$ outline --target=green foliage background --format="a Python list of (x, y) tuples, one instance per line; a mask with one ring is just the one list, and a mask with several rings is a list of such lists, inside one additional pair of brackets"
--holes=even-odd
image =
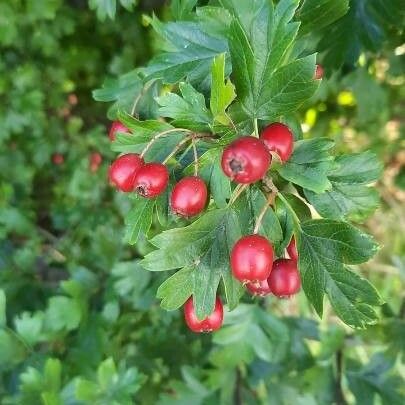
[[(404, 202), (404, 132), (401, 117), (404, 106), (404, 47), (399, 29), (401, 1), (363, 0), (336, 1), (334, 13), (344, 16), (330, 26), (313, 26), (312, 3), (328, 8), (330, 0), (303, 2), (301, 34), (317, 31), (307, 39), (307, 46), (322, 50), (319, 55), (327, 76), (314, 98), (291, 119), (291, 124), (303, 122), (304, 138), (329, 137), (343, 153), (371, 150), (385, 163), (384, 177), (374, 186), (382, 195), (381, 207), (365, 226), (383, 247), (373, 261), (357, 269), (377, 286), (385, 303), (379, 311), (380, 323), (363, 331), (354, 331), (344, 326), (327, 306), (320, 322), (302, 294), (292, 301), (279, 301), (272, 298), (257, 302), (246, 295), (244, 303), (228, 315), (225, 328), (212, 336), (195, 336), (184, 327), (181, 311), (164, 311), (154, 297), (165, 276), (144, 271), (138, 260), (152, 250), (141, 233), (134, 247), (124, 243), (124, 217), (132, 209), (130, 200), (109, 188), (106, 179), (107, 166), (114, 157), (107, 135), (106, 105), (93, 101), (91, 91), (102, 101), (117, 101), (107, 112), (112, 118), (118, 109), (132, 103), (137, 84), (135, 66), (143, 66), (162, 46), (160, 21), (151, 18), (152, 9), (161, 20), (187, 19), (196, 0), (174, 1), (171, 8), (159, 1), (73, 0), (1, 1), (0, 6), (0, 404), (9, 404), (229, 404), (289, 404), (370, 403), (401, 404), (404, 400), (405, 305), (403, 284), (405, 273)], [(91, 170), (90, 155), (97, 152), (104, 158), (98, 170)], [(62, 165), (54, 165), (51, 158), (57, 152), (65, 157)], [(350, 219), (362, 221), (362, 213)], [(172, 302), (161, 303), (170, 310)]]

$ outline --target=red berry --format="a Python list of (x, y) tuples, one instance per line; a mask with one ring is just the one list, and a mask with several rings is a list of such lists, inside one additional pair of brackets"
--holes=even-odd
[(190, 217), (199, 214), (204, 208), (206, 204), (208, 195), (207, 187), (204, 181), (200, 177), (194, 176), (190, 176), (182, 179), (174, 186), (171, 196), (171, 208), (173, 212), (181, 216)]
[(249, 184), (257, 181), (263, 178), (269, 168), (271, 161), (271, 155), (261, 140), (251, 136), (244, 136), (234, 141), (223, 150), (221, 165), (225, 174), (237, 183)]
[(109, 133), (109, 137), (111, 141), (113, 141), (117, 138), (116, 137), (117, 132), (128, 133), (130, 133), (130, 130), (120, 122), (118, 121), (114, 121), (111, 126)]
[(273, 294), (279, 297), (288, 297), (292, 295), (297, 293), (300, 289), (301, 284), (299, 272), (297, 268), (297, 262), (293, 260), (287, 259), (279, 259), (274, 262), (272, 270), (268, 279), (269, 288)]
[(155, 197), (163, 192), (166, 188), (168, 184), (169, 178), (169, 174), (168, 170), (166, 166), (160, 163), (148, 163), (140, 168), (135, 177), (135, 184), (134, 184), (136, 192), (142, 196), (147, 198), (151, 198)]
[(191, 296), (187, 301), (184, 306), (184, 314), (186, 323), (190, 330), (197, 333), (206, 332), (210, 332), (218, 330), (222, 326), (223, 318), (223, 306), (221, 301), (217, 296), (214, 310), (208, 317), (200, 321), (197, 317), (194, 308), (193, 299)]
[(97, 152), (92, 152), (89, 158), (90, 171), (94, 173), (95, 172), (97, 171), (99, 167), (102, 162), (102, 158), (101, 154)]
[(140, 155), (131, 153), (123, 155), (116, 159), (112, 164), (109, 169), (109, 178), (112, 183), (120, 190), (124, 192), (130, 192), (134, 190), (134, 185), (135, 177), (140, 168), (144, 165), (144, 161)]
[(296, 246), (296, 242), (294, 237), (293, 236), (288, 246), (287, 247), (287, 251), (290, 258), (291, 259), (297, 261), (298, 259), (298, 254)]
[(272, 270), (273, 256), (273, 248), (267, 239), (262, 236), (254, 234), (242, 237), (234, 246), (231, 253), (231, 266), (234, 277), (242, 282), (255, 282), (267, 279)]
[(270, 288), (269, 287), (267, 279), (256, 282), (252, 283), (253, 282), (247, 282), (246, 287), (251, 294), (257, 296), (262, 296), (262, 297), (270, 294), (271, 292)]
[(319, 64), (317, 64), (314, 76), (315, 80), (319, 80), (323, 78), (324, 72), (324, 71), (323, 67)]
[(62, 165), (64, 162), (64, 156), (60, 153), (56, 153), (52, 155), (52, 162), (56, 165)]
[(290, 157), (292, 153), (293, 149), (294, 137), (290, 129), (285, 125), (281, 123), (273, 123), (268, 126), (264, 129), (260, 135), (260, 137), (270, 151), (275, 152), (278, 154), (282, 162), (287, 161)]

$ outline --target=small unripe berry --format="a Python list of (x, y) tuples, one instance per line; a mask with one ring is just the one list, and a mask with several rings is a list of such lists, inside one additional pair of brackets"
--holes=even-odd
[(111, 141), (114, 141), (116, 139), (116, 135), (118, 132), (125, 133), (130, 133), (130, 130), (124, 125), (120, 122), (118, 121), (114, 121), (111, 126), (109, 133), (109, 137)]
[(290, 129), (285, 125), (281, 123), (273, 123), (266, 127), (260, 134), (260, 138), (264, 143), (269, 150), (278, 154), (282, 162), (286, 162), (290, 157), (292, 153), (293, 149), (294, 137)]
[(269, 168), (271, 161), (271, 155), (261, 140), (251, 136), (245, 136), (237, 139), (227, 146), (225, 148), (222, 155), (221, 165), (225, 175), (229, 177), (233, 180), (238, 183), (246, 184), (253, 183), (263, 178)]
[(272, 270), (273, 258), (274, 255), (272, 246), (267, 239), (262, 236), (254, 234), (254, 235), (245, 236), (238, 240), (232, 249), (230, 261), (232, 272), (235, 278), (244, 283), (261, 281), (267, 279)]
[(294, 237), (293, 236), (287, 248), (288, 256), (289, 254), (290, 259), (297, 261), (298, 259), (298, 252), (296, 246), (296, 242)]
[(214, 311), (206, 318), (203, 320), (199, 320), (196, 315), (193, 302), (193, 298), (192, 297), (187, 300), (184, 306), (184, 314), (186, 323), (190, 330), (197, 333), (206, 332), (210, 332), (218, 330), (222, 326), (223, 320), (223, 306), (221, 300), (217, 297), (216, 299)]
[(267, 295), (271, 294), (271, 291), (268, 284), (268, 280), (267, 279), (255, 282), (250, 282), (246, 283), (246, 287), (251, 294), (255, 296), (259, 296), (263, 297)]
[(206, 184), (199, 176), (189, 176), (180, 180), (174, 187), (171, 194), (170, 203), (172, 211), (178, 215), (186, 217), (194, 216), (203, 211), (207, 202), (208, 193)]
[(288, 297), (295, 294), (300, 290), (301, 284), (299, 272), (297, 268), (297, 262), (293, 260), (289, 259), (279, 259), (274, 262), (272, 270), (268, 279), (269, 288), (273, 294), (279, 297)]
[(109, 169), (109, 178), (111, 182), (115, 185), (118, 190), (125, 192), (129, 192), (133, 191), (134, 187), (135, 176), (140, 168), (145, 164), (141, 156), (137, 154), (129, 153), (121, 156), (115, 160), (112, 164)]
[(168, 184), (169, 178), (169, 173), (167, 167), (160, 163), (154, 163), (148, 163), (141, 167), (137, 173), (135, 177), (134, 186), (136, 192), (142, 196), (148, 198), (153, 198), (164, 192)]
[(323, 78), (324, 72), (324, 71), (323, 67), (319, 64), (317, 64), (314, 76), (315, 80), (319, 80)]

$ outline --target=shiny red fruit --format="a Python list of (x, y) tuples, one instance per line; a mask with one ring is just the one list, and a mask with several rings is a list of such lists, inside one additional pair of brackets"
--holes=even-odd
[(318, 65), (317, 63), (316, 68), (314, 76), (315, 79), (318, 80), (322, 79), (324, 74), (324, 70), (322, 66), (319, 63)]
[(126, 154), (119, 157), (113, 162), (109, 169), (109, 178), (111, 182), (115, 185), (118, 190), (125, 192), (130, 192), (134, 190), (134, 185), (135, 177), (138, 171), (144, 164), (144, 160), (137, 154), (129, 153), (131, 154)]
[(113, 141), (117, 138), (116, 137), (117, 132), (128, 133), (130, 133), (130, 130), (124, 125), (120, 122), (118, 121), (114, 121), (111, 126), (109, 133), (109, 137), (111, 141)]
[(233, 180), (238, 183), (246, 184), (253, 183), (263, 178), (269, 168), (271, 161), (271, 155), (261, 140), (251, 136), (244, 136), (234, 141), (225, 148), (222, 155), (221, 165), (225, 175), (229, 177)]
[(279, 259), (274, 262), (272, 271), (268, 279), (268, 282), (271, 292), (275, 295), (279, 297), (288, 297), (295, 294), (300, 290), (301, 284), (299, 272), (297, 266), (297, 262), (293, 260), (289, 259)]
[(272, 293), (269, 287), (267, 279), (259, 281), (253, 283), (251, 282), (246, 283), (246, 287), (251, 294), (255, 296), (259, 296), (263, 297)]
[(206, 332), (210, 332), (218, 330), (222, 326), (223, 320), (223, 306), (221, 301), (217, 296), (214, 310), (208, 317), (200, 321), (197, 317), (194, 308), (193, 299), (192, 297), (187, 300), (184, 306), (184, 314), (186, 323), (190, 330), (197, 333)]
[(53, 164), (58, 165), (62, 165), (64, 162), (64, 156), (60, 153), (56, 153), (52, 155), (52, 160)]
[(156, 163), (148, 163), (141, 167), (135, 176), (134, 187), (137, 193), (146, 198), (151, 198), (155, 197), (164, 192), (168, 184), (169, 178), (169, 174), (168, 170), (166, 166), (160, 163)]
[(281, 123), (273, 123), (268, 126), (261, 132), (260, 137), (269, 150), (278, 154), (282, 162), (286, 162), (290, 157), (293, 151), (294, 137), (290, 129), (285, 125)]
[(289, 254), (290, 259), (297, 261), (298, 259), (298, 252), (296, 246), (296, 242), (294, 237), (293, 236), (287, 248), (288, 256)]
[(181, 216), (188, 217), (195, 216), (204, 210), (207, 202), (208, 193), (206, 184), (199, 176), (190, 176), (182, 179), (175, 185), (172, 191), (170, 201), (171, 208), (173, 212)]
[(235, 278), (242, 282), (255, 282), (267, 279), (272, 270), (273, 258), (273, 248), (267, 239), (262, 236), (254, 234), (243, 237), (237, 241), (232, 250), (230, 259), (232, 271)]

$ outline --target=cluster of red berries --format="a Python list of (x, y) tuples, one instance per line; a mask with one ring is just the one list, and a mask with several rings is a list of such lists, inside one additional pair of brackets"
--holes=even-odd
[[(272, 245), (265, 237), (254, 234), (242, 237), (234, 246), (231, 253), (230, 262), (233, 276), (244, 284), (252, 295), (265, 296), (271, 294), (281, 298), (296, 294), (300, 289), (301, 283), (297, 264), (298, 256), (294, 237), (287, 248), (289, 259), (281, 258), (274, 261), (274, 253)], [(265, 176), (270, 166), (272, 158), (272, 152), (277, 154), (283, 163), (289, 159), (292, 153), (294, 140), (293, 134), (286, 125), (279, 123), (273, 123), (265, 128), (261, 133), (259, 139), (252, 136), (245, 136), (237, 139), (225, 148), (222, 156), (221, 165), (224, 173), (234, 181), (241, 184), (250, 184), (260, 180)], [(185, 320), (189, 328), (195, 332), (208, 332), (217, 330), (221, 327), (223, 319), (223, 307), (221, 301), (217, 296), (214, 312), (202, 321), (196, 317), (192, 297), (187, 301), (184, 307)]]
[[(125, 192), (136, 192), (140, 195), (146, 198), (153, 198), (164, 192), (168, 185), (169, 181), (169, 172), (165, 164), (156, 162), (145, 163), (142, 155), (134, 153), (130, 153), (122, 155), (115, 160), (110, 167), (109, 172), (109, 180), (115, 185), (118, 190)], [(197, 215), (203, 211), (206, 205), (208, 198), (208, 192), (206, 184), (199, 176), (187, 176), (174, 185), (170, 198), (170, 205), (173, 212), (179, 216), (190, 217)], [(110, 139), (114, 140), (117, 132), (130, 133), (129, 129), (118, 122), (114, 122), (111, 128), (109, 135)]]

